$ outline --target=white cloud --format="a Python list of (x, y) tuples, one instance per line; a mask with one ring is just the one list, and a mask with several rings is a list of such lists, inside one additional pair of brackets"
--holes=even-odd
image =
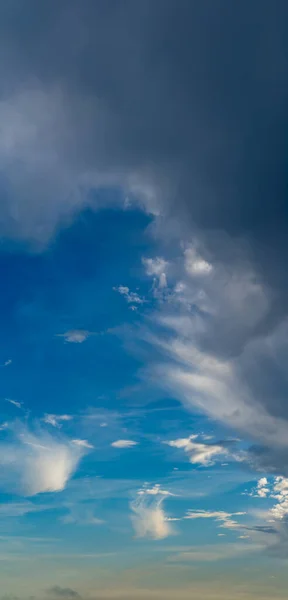
[(161, 488), (160, 484), (156, 484), (151, 488), (146, 487), (141, 490), (138, 491), (138, 495), (142, 495), (163, 496), (175, 496), (175, 494)]
[(4, 423), (0, 424), (0, 431), (3, 431), (8, 429), (9, 427), (9, 423), (7, 422), (2, 422)]
[(118, 292), (125, 297), (128, 303), (131, 304), (143, 304), (145, 301), (145, 299), (141, 297), (135, 292), (131, 292), (129, 288), (126, 286), (121, 285), (117, 287), (112, 288), (114, 289), (113, 290)]
[(154, 258), (143, 258), (142, 261), (144, 265), (146, 270), (146, 274), (149, 276), (153, 276), (154, 280), (154, 284), (156, 288), (162, 289), (167, 287), (167, 270), (169, 266), (169, 262), (160, 257)]
[(270, 497), (277, 499), (277, 504), (275, 504), (271, 510), (271, 514), (273, 518), (281, 520), (288, 516), (288, 479), (281, 476), (277, 476), (274, 481), (273, 489)]
[(73, 442), (72, 443), (77, 446), (80, 447), (88, 449), (91, 449), (95, 447), (86, 440), (80, 439), (75, 439), (71, 441)]
[(228, 513), (224, 511), (195, 510), (197, 511), (189, 511), (184, 518), (187, 519), (212, 519), (221, 524), (218, 526), (225, 528), (230, 529), (237, 528), (235, 529), (241, 528), (240, 524), (235, 520), (231, 517), (237, 516), (241, 516), (247, 513), (243, 512)]
[(193, 441), (198, 438), (198, 435), (192, 435), (187, 438), (181, 438), (165, 442), (169, 446), (177, 448), (182, 449), (189, 455), (189, 459), (192, 464), (200, 464), (203, 466), (208, 466), (213, 465), (217, 456), (222, 455), (227, 455), (228, 453), (227, 449), (220, 444), (206, 444), (199, 442)]
[(270, 491), (268, 486), (268, 482), (266, 477), (261, 477), (263, 478), (260, 478), (257, 484), (257, 489), (256, 494), (260, 497), (266, 498)]
[(57, 337), (63, 337), (66, 342), (73, 343), (82, 343), (87, 340), (89, 336), (93, 335), (92, 333), (86, 330), (70, 330), (62, 334), (57, 334)]
[(186, 272), (191, 276), (204, 276), (209, 274), (213, 270), (213, 266), (208, 262), (201, 257), (197, 252), (195, 248), (191, 247), (184, 251), (185, 262), (184, 263)]
[(138, 442), (131, 440), (120, 439), (113, 442), (111, 444), (112, 447), (121, 448), (130, 448), (137, 445), (138, 443)]
[(184, 338), (177, 333), (177, 322), (173, 324), (177, 334), (169, 339), (151, 337), (151, 341), (169, 358), (166, 362), (151, 365), (150, 373), (155, 383), (160, 382), (171, 392), (181, 398), (188, 408), (195, 407), (217, 420), (244, 432), (261, 441), (275, 446), (286, 447), (288, 443), (287, 434), (287, 425), (285, 421), (269, 414), (261, 404), (253, 397), (239, 375), (236, 363), (232, 360), (220, 358), (199, 349), (193, 342), (193, 334), (191, 334), (192, 340)]
[(164, 511), (163, 507), (163, 503), (165, 499), (170, 493), (162, 489), (157, 485), (150, 489), (144, 488), (138, 491), (138, 493), (134, 501), (130, 504), (133, 514), (131, 518), (134, 529), (137, 537), (149, 537), (155, 540), (163, 539), (174, 533), (169, 520)]
[(83, 454), (83, 448), (76, 446), (63, 437), (59, 438), (54, 437), (46, 432), (41, 431), (37, 434), (31, 433), (25, 429), (15, 439), (13, 443), (1, 445), (0, 469), (2, 472), (2, 478), (3, 485), (11, 486), (25, 495), (30, 496), (45, 492), (57, 492), (63, 490), (76, 469), (79, 462)]
[(73, 419), (74, 418), (70, 415), (65, 414), (61, 415), (56, 415), (48, 413), (44, 415), (43, 421), (47, 424), (49, 424), (57, 428), (61, 428), (62, 426), (62, 422), (69, 421)]
[(6, 397), (6, 401), (18, 408), (20, 409), (22, 408), (22, 404), (21, 402), (10, 399), (7, 399)]

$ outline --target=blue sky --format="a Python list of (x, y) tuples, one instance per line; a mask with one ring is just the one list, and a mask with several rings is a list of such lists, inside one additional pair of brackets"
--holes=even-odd
[[(2, 361), (1, 436), (1, 575), (9, 594), (66, 594), (91, 594), (96, 584), (113, 595), (121, 580), (124, 594), (146, 586), (146, 571), (149, 575), (151, 589), (178, 586), (184, 592), (193, 585), (209, 598), (215, 580), (228, 571), (236, 589), (240, 571), (256, 582), (256, 595), (276, 578), (285, 578), (285, 564), (268, 555), (279, 543), (281, 519), (275, 519), (275, 510), (286, 510), (285, 497), (277, 496), (277, 478), (254, 468), (249, 455), (250, 436), (237, 436), (232, 426), (200, 407), (192, 394), (204, 394), (201, 383), (193, 385), (191, 398), (163, 380), (166, 367), (171, 370), (192, 360), (202, 374), (193, 347), (181, 348), (187, 342), (187, 332), (174, 339), (169, 332), (170, 322), (181, 329), (183, 319), (187, 319), (185, 326), (209, 317), (190, 303), (177, 279), (184, 265), (186, 269), (186, 285), (193, 285), (194, 297), (212, 275), (213, 267), (189, 248), (174, 245), (169, 250), (169, 259), (158, 255), (159, 244), (150, 233), (151, 218), (132, 208), (123, 210), (82, 211), (67, 228), (59, 228), (52, 243), (40, 252), (25, 252), (19, 243), (5, 244), (1, 254), (1, 276), (5, 293), (1, 299)], [(183, 354), (171, 358), (166, 347), (170, 335), (170, 351)], [(279, 479), (278, 485), (285, 495), (286, 479)], [(202, 376), (210, 377), (211, 366), (207, 363)], [(216, 360), (203, 353), (200, 362)], [(261, 571), (261, 586), (256, 580)], [(166, 322), (166, 332), (159, 324)]]
[(284, 599), (287, 595), (288, 522), (287, 299), (287, 135), (288, 9), (285, 0), (248, 2), (172, 0), (49, 0), (18, 0), (0, 4), (0, 168), (0, 378), (0, 600), (175, 600), (225, 600)]

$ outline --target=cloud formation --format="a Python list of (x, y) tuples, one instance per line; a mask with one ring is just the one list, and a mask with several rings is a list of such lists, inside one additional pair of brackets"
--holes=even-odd
[(163, 505), (164, 499), (171, 495), (168, 491), (161, 489), (160, 485), (156, 485), (151, 488), (146, 487), (138, 491), (137, 495), (133, 502), (130, 503), (130, 507), (133, 513), (131, 517), (132, 523), (135, 531), (136, 537), (149, 537), (155, 540), (163, 539), (173, 534), (174, 532), (171, 526), (169, 519), (164, 511)]
[(203, 466), (210, 466), (215, 463), (216, 457), (226, 455), (228, 454), (228, 448), (221, 444), (211, 444), (213, 443), (206, 444), (199, 441), (193, 441), (200, 437), (196, 434), (197, 435), (191, 435), (187, 438), (181, 438), (165, 442), (168, 445), (175, 448), (183, 449), (185, 453), (189, 454), (189, 459), (192, 464), (199, 464)]
[(48, 414), (48, 413), (44, 415), (43, 421), (47, 424), (49, 424), (57, 428), (61, 428), (63, 424), (63, 422), (66, 422), (72, 420), (73, 418), (72, 416), (67, 414), (60, 415)]
[[(35, 0), (24, 7), (22, 2), (0, 8), (0, 49), (6, 59), (0, 70), (3, 91), (0, 98), (0, 161), (2, 174), (1, 235), (46, 243), (60, 226), (88, 204), (100, 209), (104, 202), (96, 191), (105, 187), (121, 190), (114, 201), (120, 206), (127, 202), (141, 207), (154, 216), (154, 232), (160, 240), (184, 246), (183, 277), (177, 281), (169, 300), (178, 301), (178, 308), (192, 311), (194, 316), (181, 314), (171, 345), (178, 368), (163, 367), (159, 374), (185, 402), (253, 437), (257, 433), (257, 443), (268, 449), (264, 462), (272, 469), (285, 468), (288, 450), (283, 442), (287, 421), (285, 356), (287, 352), (287, 166), (287, 86), (288, 46), (286, 28), (288, 13), (287, 2), (263, 3), (260, 13), (257, 4), (238, 3), (232, 12), (229, 1), (217, 6), (213, 0), (200, 4), (170, 0), (149, 1), (144, 6), (120, 0), (114, 10), (108, 11), (103, 0), (87, 1), (84, 8), (78, 1), (49, 2), (49, 12)], [(167, 288), (166, 268), (155, 256), (146, 266), (161, 288)], [(84, 334), (70, 334), (66, 341), (82, 343)], [(183, 322), (190, 332), (189, 344), (183, 341)], [(186, 362), (189, 351), (194, 368)], [(280, 444), (285, 453), (273, 452)], [(195, 329), (202, 332), (195, 340)]]
[(64, 437), (59, 438), (53, 436), (45, 431), (40, 431), (36, 434), (30, 432), (26, 429), (22, 429), (15, 437), (11, 443), (5, 443), (1, 444), (1, 450), (0, 469), (2, 472), (2, 486), (11, 488), (27, 496), (32, 496), (46, 492), (58, 492), (64, 489), (68, 481), (75, 471), (80, 460), (84, 453), (84, 448), (72, 443)]
[(139, 443), (138, 442), (131, 440), (120, 439), (111, 443), (112, 448), (113, 447), (120, 448), (130, 448), (135, 446)]
[(58, 337), (63, 337), (66, 342), (73, 343), (82, 343), (87, 340), (89, 336), (93, 335), (92, 333), (86, 330), (78, 330), (74, 329), (76, 330), (70, 330), (62, 334), (57, 334)]

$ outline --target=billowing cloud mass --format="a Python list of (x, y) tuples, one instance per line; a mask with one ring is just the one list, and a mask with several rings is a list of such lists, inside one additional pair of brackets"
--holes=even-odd
[(163, 539), (174, 533), (169, 520), (164, 511), (163, 504), (166, 497), (171, 495), (173, 495), (166, 490), (160, 489), (160, 485), (156, 485), (151, 488), (146, 487), (138, 491), (137, 495), (133, 502), (131, 502), (130, 506), (133, 513), (131, 519), (137, 537), (149, 537), (156, 540)]
[[(182, 257), (174, 264), (181, 273), (168, 295), (166, 266), (155, 257), (145, 268), (164, 290), (170, 308), (154, 320), (167, 328), (158, 342), (164, 355), (152, 374), (189, 408), (197, 409), (240, 431), (256, 442), (250, 457), (256, 464), (278, 472), (287, 471), (287, 323), (288, 276), (287, 271), (287, 103), (288, 39), (286, 33), (288, 9), (286, 1), (257, 3), (245, 2), (232, 3), (209, 0), (201, 2), (166, 0), (139, 2), (119, 0), (111, 8), (102, 0), (49, 2), (48, 6), (33, 0), (28, 3), (22, 1), (0, 6), (0, 48), (5, 60), (1, 63), (0, 132), (1, 195), (0, 234), (45, 245), (60, 225), (88, 204), (100, 209), (104, 202), (96, 191), (106, 186), (119, 190), (115, 204), (140, 206), (154, 218), (154, 233), (169, 255), (160, 255), (169, 265), (169, 277), (174, 275), (170, 259), (175, 247), (184, 249)], [(66, 341), (83, 342), (83, 336), (74, 334)]]
[(33, 496), (45, 492), (58, 492), (64, 489), (68, 481), (73, 474), (84, 452), (83, 446), (73, 444), (65, 438), (57, 438), (52, 436), (46, 432), (41, 431), (36, 434), (30, 432), (26, 430), (22, 430), (10, 444), (6, 443), (1, 443), (1, 449), (0, 470), (2, 474), (1, 480), (3, 488), (8, 489), (12, 488), (26, 496)]

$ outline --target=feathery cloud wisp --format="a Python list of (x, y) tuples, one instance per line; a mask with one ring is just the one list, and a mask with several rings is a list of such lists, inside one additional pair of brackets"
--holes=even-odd
[[(13, 488), (27, 496), (33, 496), (45, 492), (57, 492), (63, 490), (76, 469), (79, 462), (84, 453), (84, 448), (74, 444), (65, 438), (57, 438), (43, 431), (38, 432), (37, 435), (25, 430), (15, 437), (14, 441), (9, 444), (2, 444), (2, 449), (0, 461), (0, 470), (3, 470), (3, 484)], [(13, 481), (10, 485), (11, 477), (13, 477)]]
[(199, 442), (193, 441), (200, 437), (197, 435), (192, 435), (187, 438), (181, 438), (174, 440), (169, 441), (165, 443), (171, 447), (182, 449), (189, 455), (189, 459), (192, 464), (199, 464), (203, 466), (209, 466), (214, 464), (217, 456), (222, 455), (228, 455), (228, 450), (223, 445), (219, 444), (204, 444), (203, 442)]
[(133, 514), (131, 517), (132, 523), (135, 531), (136, 537), (149, 537), (155, 540), (163, 539), (174, 533), (169, 520), (164, 511), (163, 507), (163, 503), (166, 497), (173, 494), (161, 489), (159, 485), (157, 485), (151, 488), (144, 488), (138, 491), (137, 495), (134, 501), (130, 504)]
[(49, 424), (53, 426), (53, 427), (60, 428), (62, 427), (62, 422), (69, 421), (73, 419), (73, 417), (72, 416), (67, 414), (59, 415), (50, 414), (46, 413), (44, 416), (43, 421), (47, 424)]

